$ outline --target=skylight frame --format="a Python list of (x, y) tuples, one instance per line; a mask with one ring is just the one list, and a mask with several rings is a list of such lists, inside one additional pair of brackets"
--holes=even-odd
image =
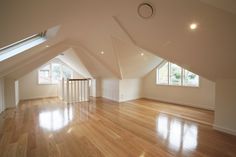
[(36, 46), (46, 41), (46, 31), (36, 34), (33, 35), (16, 42), (12, 43), (12, 44), (5, 46), (1, 48), (0, 49), (0, 62), (12, 57), (23, 52)]

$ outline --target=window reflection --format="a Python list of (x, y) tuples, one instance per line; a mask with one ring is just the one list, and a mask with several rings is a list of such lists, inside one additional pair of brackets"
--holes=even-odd
[(159, 116), (157, 124), (158, 128), (158, 130), (159, 134), (163, 137), (162, 138), (166, 139), (167, 138), (168, 130), (168, 117), (165, 115), (161, 115), (163, 116)]
[(184, 150), (188, 149), (189, 150), (195, 149), (197, 146), (198, 129), (196, 125), (192, 124), (188, 124), (179, 120), (179, 119), (171, 117), (165, 114), (159, 114), (158, 118), (156, 120), (156, 128), (158, 135), (159, 136), (165, 140), (168, 144), (169, 148), (170, 148), (177, 151), (182, 149)]
[(169, 142), (171, 147), (175, 149), (179, 149), (181, 144), (181, 132), (182, 134), (181, 126), (180, 122), (176, 120), (172, 120), (174, 121), (171, 121), (170, 128)]
[(192, 149), (196, 148), (197, 144), (197, 138), (198, 134), (197, 136), (198, 132), (197, 127), (193, 125), (189, 125), (185, 124), (184, 127), (183, 147), (186, 148)]
[(66, 108), (63, 110), (58, 109), (56, 110), (50, 111), (46, 111), (39, 114), (39, 121), (40, 127), (44, 128), (51, 131), (55, 131), (60, 129), (64, 127), (72, 120), (73, 116), (72, 107), (68, 107), (70, 108)]

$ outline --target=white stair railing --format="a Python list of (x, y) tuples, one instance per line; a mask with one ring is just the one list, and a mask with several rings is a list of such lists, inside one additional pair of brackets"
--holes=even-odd
[(90, 93), (90, 88), (89, 83), (90, 79), (66, 79), (68, 80), (62, 79), (61, 86), (61, 96), (62, 100), (68, 103), (72, 103), (79, 102), (89, 101)]

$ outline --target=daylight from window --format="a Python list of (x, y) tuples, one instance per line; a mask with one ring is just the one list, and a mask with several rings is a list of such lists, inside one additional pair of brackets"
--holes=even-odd
[(39, 69), (38, 74), (38, 83), (41, 84), (58, 84), (62, 79), (63, 78), (67, 79), (68, 78), (73, 78), (73, 70), (68, 67), (65, 65), (61, 63), (54, 63), (54, 62), (43, 66), (43, 67)]
[(156, 83), (162, 85), (166, 85), (183, 86), (198, 87), (199, 85), (199, 76), (173, 63), (169, 62), (163, 62), (157, 69), (157, 76)]
[(25, 51), (42, 43), (46, 41), (45, 34), (46, 33), (39, 33), (41, 34), (37, 34), (24, 39), (16, 42), (7, 46), (0, 48), (0, 62), (16, 55)]

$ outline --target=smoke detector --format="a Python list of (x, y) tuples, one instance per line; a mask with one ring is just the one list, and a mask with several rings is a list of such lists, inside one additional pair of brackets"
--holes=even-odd
[(138, 10), (138, 15), (142, 18), (146, 19), (151, 18), (154, 14), (154, 10), (153, 6), (149, 3), (143, 2), (145, 3), (141, 3), (138, 7), (137, 12)]

